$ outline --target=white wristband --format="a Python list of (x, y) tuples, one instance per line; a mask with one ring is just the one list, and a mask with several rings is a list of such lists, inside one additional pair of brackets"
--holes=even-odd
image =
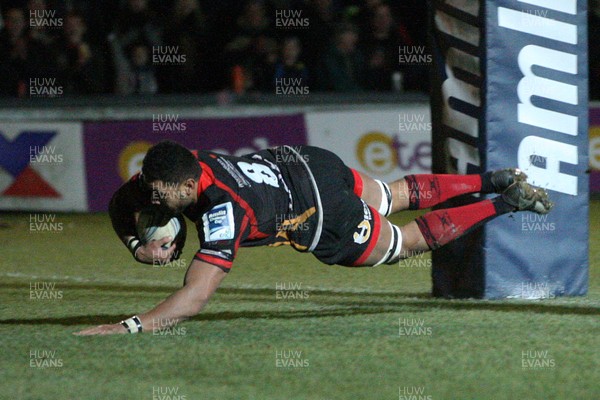
[(130, 318), (120, 322), (126, 328), (128, 332), (133, 334), (134, 333), (142, 332), (143, 328), (140, 320), (138, 316), (134, 316)]

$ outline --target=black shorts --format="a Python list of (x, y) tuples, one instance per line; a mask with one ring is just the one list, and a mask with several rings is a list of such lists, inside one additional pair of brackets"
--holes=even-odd
[(328, 264), (337, 264), (345, 266), (359, 266), (363, 264), (372, 251), (378, 240), (381, 220), (378, 211), (368, 206), (360, 197), (362, 190), (362, 181), (356, 171), (346, 166), (338, 156), (327, 150), (315, 147), (307, 146), (301, 152), (307, 155), (307, 162), (317, 185), (323, 213), (323, 224), (321, 236), (313, 254), (322, 262)]

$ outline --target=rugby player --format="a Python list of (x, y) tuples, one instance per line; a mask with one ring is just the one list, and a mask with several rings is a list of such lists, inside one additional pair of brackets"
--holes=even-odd
[[(139, 211), (146, 207), (154, 207), (171, 215), (183, 214), (196, 224), (200, 246), (186, 273), (183, 286), (151, 310), (115, 324), (98, 326), (81, 331), (80, 335), (131, 333), (155, 329), (153, 321), (167, 321), (174, 324), (200, 313), (231, 268), (239, 247), (288, 244), (300, 252), (311, 252), (323, 263), (354, 267), (391, 264), (415, 254), (439, 248), (500, 215), (516, 211), (549, 212), (552, 205), (545, 190), (528, 185), (525, 174), (516, 168), (470, 175), (432, 174), (410, 175), (389, 185), (348, 167), (332, 152), (312, 146), (281, 146), (238, 157), (204, 151), (192, 152), (175, 142), (163, 141), (152, 147), (144, 158), (142, 170), (119, 188), (112, 198), (109, 213), (115, 231), (137, 261), (144, 263), (166, 263), (180, 255), (184, 240), (175, 241), (166, 251), (160, 247), (174, 238), (167, 238), (142, 245), (136, 233), (136, 222)], [(471, 193), (500, 194), (465, 206), (431, 211), (402, 227), (390, 223), (385, 217), (398, 211), (430, 208), (451, 198)]]

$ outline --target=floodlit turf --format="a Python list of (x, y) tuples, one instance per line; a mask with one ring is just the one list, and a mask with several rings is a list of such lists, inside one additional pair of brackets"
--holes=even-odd
[[(149, 334), (102, 337), (75, 337), (71, 333), (95, 324), (115, 322), (151, 307), (181, 285), (185, 265), (156, 268), (135, 263), (113, 235), (106, 215), (55, 215), (62, 232), (29, 232), (29, 214), (0, 214), (0, 234), (3, 240), (0, 274), (0, 399), (402, 399), (560, 399), (600, 399), (600, 232), (600, 201), (592, 203), (591, 280), (588, 297), (533, 301), (453, 301), (430, 299), (429, 260), (372, 269), (350, 269), (320, 265), (312, 256), (295, 253), (288, 248), (242, 249), (232, 271), (203, 314), (160, 335)], [(188, 263), (197, 243), (193, 233), (182, 256)], [(415, 216), (406, 212), (394, 221), (400, 224)]]

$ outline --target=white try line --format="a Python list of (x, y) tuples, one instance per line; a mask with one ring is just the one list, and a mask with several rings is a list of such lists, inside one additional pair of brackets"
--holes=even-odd
[[(71, 282), (121, 286), (125, 287), (135, 285), (147, 285), (148, 287), (165, 286), (165, 281), (132, 280), (126, 281), (120, 280), (92, 279), (79, 276), (63, 275), (41, 275), (27, 274), (19, 272), (0, 272), (0, 277), (16, 278), (20, 279), (44, 281), (56, 281)], [(298, 290), (319, 292), (324, 291), (337, 294), (379, 294), (383, 296), (390, 295), (390, 291), (350, 288), (335, 288), (320, 286), (303, 286)], [(600, 307), (600, 301), (586, 297), (559, 297), (551, 300), (551, 305), (573, 305), (595, 307)], [(224, 285), (219, 288), (226, 289), (239, 289), (268, 290), (276, 291), (276, 285), (270, 286), (246, 284), (240, 285)], [(516, 299), (492, 300), (480, 300), (458, 299), (451, 301), (460, 302), (467, 301), (493, 303), (498, 302), (498, 304), (506, 302), (525, 304), (532, 304), (532, 300)], [(426, 301), (437, 300), (434, 298), (424, 298), (423, 297), (404, 297), (405, 300)], [(175, 285), (172, 290), (176, 290), (179, 286)], [(294, 289), (281, 289), (285, 291)], [(541, 301), (546, 303), (547, 299)]]
[[(100, 284), (124, 286), (133, 285), (164, 286), (166, 282), (162, 281), (136, 280), (120, 280), (92, 279), (80, 276), (62, 275), (43, 275), (27, 274), (20, 272), (0, 272), (0, 277), (16, 278), (19, 279), (45, 281), (59, 281)], [(323, 286), (308, 286), (302, 285), (300, 290), (311, 291), (325, 291), (335, 293), (354, 293), (358, 294), (362, 293), (379, 294), (385, 295), (390, 293), (390, 291), (349, 288), (334, 288)], [(223, 289), (243, 289), (266, 290), (277, 290), (275, 283), (271, 286), (246, 284), (236, 285), (224, 285), (220, 287)], [(289, 289), (280, 289), (284, 291)]]

